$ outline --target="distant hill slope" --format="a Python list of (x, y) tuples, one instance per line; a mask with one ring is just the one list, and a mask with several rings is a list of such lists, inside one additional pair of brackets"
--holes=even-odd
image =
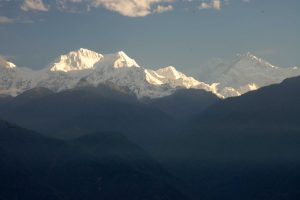
[(227, 97), (246, 93), (250, 91), (259, 89), (259, 88), (273, 84), (279, 83), (287, 78), (295, 77), (300, 75), (300, 68), (295, 66), (287, 67), (281, 67), (275, 66), (263, 59), (256, 56), (249, 52), (245, 54), (238, 54), (230, 63), (226, 63), (219, 61), (206, 67), (203, 67), (199, 70), (201, 71), (200, 78), (202, 80), (209, 83), (214, 83), (216, 82), (220, 83), (218, 86), (219, 91), (218, 92)]
[(282, 83), (269, 86), (260, 89), (256, 91), (250, 92), (237, 98), (238, 97), (229, 98), (212, 106), (204, 112), (200, 114), (198, 120), (204, 123), (215, 123), (227, 125), (244, 125), (265, 127), (282, 128), (287, 128), (299, 130), (300, 118), (299, 119), (300, 107), (300, 77), (285, 79)]
[(239, 97), (229, 98), (215, 103), (184, 126), (180, 133), (176, 134), (165, 143), (165, 150), (155, 156), (172, 172), (187, 182), (194, 191), (190, 192), (195, 195), (195, 199), (200, 196), (208, 200), (230, 199), (234, 200), (249, 199), (265, 200), (274, 199), (296, 200), (300, 198), (300, 192), (298, 186), (300, 182), (300, 113), (300, 76), (286, 80), (279, 84), (262, 88), (256, 91), (250, 92)]
[(6, 122), (0, 121), (0, 187), (0, 199), (75, 199), (138, 200), (142, 199), (151, 200), (160, 200), (187, 199), (178, 188), (180, 182), (173, 178), (167, 173), (139, 147), (130, 142), (124, 137), (117, 133), (98, 133), (67, 142), (43, 137), (31, 131), (26, 130), (10, 124)]
[(163, 111), (173, 117), (177, 119), (184, 119), (194, 117), (194, 115), (198, 114), (213, 104), (221, 100), (215, 95), (213, 93), (202, 90), (196, 89), (181, 89), (183, 90), (178, 90), (173, 94), (162, 98), (154, 99), (150, 100), (149, 104)]
[[(109, 87), (105, 85), (101, 85), (97, 87), (83, 87), (71, 90), (67, 90), (59, 93), (51, 94), (46, 90), (42, 93), (36, 90), (32, 90), (18, 96), (1, 107), (0, 115), (4, 119), (34, 130), (47, 134), (57, 133), (56, 136), (61, 137), (76, 137), (87, 132), (102, 131), (120, 131), (124, 133), (134, 133), (139, 134), (143, 132), (151, 133), (160, 130), (167, 129), (174, 120), (165, 113), (159, 110), (139, 101), (133, 96), (122, 92), (122, 89)], [(164, 124), (164, 126), (159, 125)]]

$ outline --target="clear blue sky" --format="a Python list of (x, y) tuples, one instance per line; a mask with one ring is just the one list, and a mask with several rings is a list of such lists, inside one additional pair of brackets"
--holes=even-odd
[(244, 53), (249, 51), (279, 66), (300, 66), (300, 0), (294, 0), (145, 0), (0, 0), (0, 53), (12, 60), (19, 66), (25, 66), (37, 69), (44, 67), (58, 55), (83, 47), (102, 53), (111, 53), (122, 49), (130, 56), (136, 59), (141, 65), (152, 68), (172, 65), (184, 72), (193, 71), (213, 58), (231, 59), (238, 53)]

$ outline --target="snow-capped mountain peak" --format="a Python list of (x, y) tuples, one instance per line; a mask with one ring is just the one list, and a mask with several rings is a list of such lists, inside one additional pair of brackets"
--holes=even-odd
[(10, 62), (5, 58), (0, 55), (0, 67), (4, 68), (9, 69), (15, 68), (16, 66), (14, 63)]
[(111, 63), (114, 68), (131, 67), (140, 67), (135, 60), (129, 57), (125, 52), (121, 51), (118, 52), (114, 54), (109, 54), (104, 56), (106, 59), (106, 61), (111, 62)]
[(50, 71), (61, 71), (66, 72), (84, 70), (93, 68), (95, 63), (99, 62), (103, 57), (103, 55), (93, 51), (87, 49), (81, 48), (78, 50), (69, 52), (68, 54), (62, 55), (51, 64), (50, 65)]
[(247, 67), (247, 65), (244, 65), (247, 63), (256, 65), (260, 67), (271, 68), (279, 68), (275, 66), (263, 59), (258, 57), (252, 53), (250, 52), (245, 53), (247, 54), (237, 54), (237, 63), (240, 62), (242, 63), (244, 67)]
[(208, 91), (210, 91), (221, 97), (223, 95), (219, 95), (215, 89), (215, 86), (204, 83), (197, 80), (192, 77), (187, 76), (181, 72), (177, 71), (175, 67), (171, 66), (170, 66), (155, 70), (157, 71), (152, 71), (152, 74), (155, 75), (156, 79), (163, 83), (163, 84), (167, 84), (171, 86), (173, 88), (189, 88), (202, 89)]
[(14, 63), (8, 61), (4, 58), (0, 56), (0, 96), (3, 95), (8, 95), (15, 96), (29, 89), (31, 89), (31, 78), (32, 70), (31, 70), (27, 68), (21, 68), (17, 67)]
[(90, 85), (96, 86), (100, 84), (112, 84), (122, 88), (140, 98), (148, 97), (155, 98), (166, 96), (171, 94), (179, 88), (190, 88), (201, 89), (212, 92), (220, 97), (224, 97), (237, 96), (270, 84), (278, 83), (287, 78), (300, 75), (300, 68), (296, 67), (284, 68), (277, 67), (251, 53), (239, 55), (231, 62), (227, 64), (219, 61), (215, 67), (210, 65), (206, 73), (202, 73), (201, 80), (205, 80), (205, 82), (200, 81), (177, 70), (173, 65), (156, 70), (147, 69), (141, 66), (133, 59), (128, 56), (125, 52), (121, 51), (111, 54), (102, 54), (83, 48), (81, 48), (76, 51), (72, 51), (64, 55), (59, 56), (55, 61), (50, 64), (48, 68), (36, 71), (24, 68), (19, 68), (4, 58), (0, 56), (0, 94), (15, 96), (29, 89), (37, 87), (46, 87), (56, 92), (81, 86)]
[(183, 73), (177, 71), (175, 68), (176, 67), (170, 66), (163, 68), (157, 70), (156, 73), (167, 78), (172, 79), (177, 79), (182, 78), (184, 74), (181, 74)]
[(237, 96), (256, 89), (283, 81), (284, 79), (300, 75), (300, 69), (296, 67), (291, 67), (283, 68), (273, 65), (265, 60), (260, 58), (249, 52), (245, 54), (238, 54), (231, 62), (227, 63), (223, 62), (219, 62), (215, 65), (209, 66), (201, 70), (207, 73), (204, 73), (202, 78), (206, 81), (211, 83), (215, 82), (220, 83), (217, 87), (218, 87), (218, 93), (222, 94), (224, 97)]
[[(58, 91), (79, 86), (91, 85), (96, 86), (100, 84), (108, 84), (106, 83), (114, 84), (120, 87), (127, 88), (139, 98), (147, 97), (154, 98), (170, 95), (178, 87), (188, 88), (193, 87), (196, 80), (191, 81), (190, 78), (179, 72), (174, 68), (171, 70), (176, 74), (176, 78), (170, 78), (160, 75), (154, 71), (143, 68), (133, 59), (128, 56), (125, 52), (121, 51), (111, 54), (107, 54), (101, 55), (99, 60), (93, 60), (92, 66), (82, 67), (81, 61), (90, 58), (83, 58), (88, 55), (89, 50), (81, 49), (80, 50), (61, 56), (63, 62), (55, 62), (61, 64), (62, 68), (58, 69), (52, 67), (53, 70), (47, 71), (40, 76), (46, 77), (41, 81), (37, 81), (39, 86), (41, 82), (44, 87), (50, 82), (54, 87), (53, 91)], [(50, 72), (62, 71), (66, 73), (52, 73)], [(79, 62), (68, 62), (69, 60), (74, 61), (72, 60), (78, 61), (79, 58)], [(78, 73), (68, 73), (76, 70)], [(71, 65), (66, 68), (66, 64), (70, 64)], [(180, 79), (176, 80), (180, 74)]]
[(7, 62), (6, 65), (6, 67), (11, 68), (15, 68), (17, 66), (15, 64), (11, 62)]

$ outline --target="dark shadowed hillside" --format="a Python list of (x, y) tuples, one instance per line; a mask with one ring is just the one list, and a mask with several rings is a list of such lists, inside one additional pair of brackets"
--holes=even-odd
[(141, 149), (137, 146), (128, 141), (125, 137), (117, 133), (99, 133), (79, 138), (73, 141), (65, 142), (53, 139), (49, 139), (32, 132), (1, 121), (0, 124), (0, 152), (1, 156), (0, 161), (0, 182), (1, 186), (0, 195), (1, 199), (110, 199), (114, 200), (151, 199), (155, 200), (160, 199), (187, 199), (179, 189), (180, 182), (169, 175)]
[(294, 78), (287, 79), (280, 84), (277, 84), (262, 88), (256, 91), (250, 92), (240, 97), (229, 98), (212, 106), (203, 113), (201, 113), (196, 121), (200, 122), (199, 125), (207, 123), (217, 123), (220, 127), (221, 125), (228, 126), (244, 126), (262, 128), (266, 128), (298, 130), (299, 132), (300, 117), (299, 119), (300, 107), (300, 77), (296, 77)]
[(194, 89), (181, 89), (183, 90), (178, 90), (173, 94), (169, 96), (164, 97), (151, 100), (149, 104), (163, 111), (173, 117), (177, 119), (183, 120), (194, 117), (194, 115), (198, 114), (204, 110), (211, 105), (221, 100), (214, 94), (210, 92), (204, 90)]
[[(300, 152), (299, 99), (300, 78), (290, 78), (281, 83), (257, 90), (238, 97), (221, 100), (210, 93), (193, 90), (180, 90), (168, 97), (142, 102), (132, 96), (107, 86), (79, 88), (54, 94), (46, 92), (44, 97), (38, 90), (23, 94), (3, 104), (1, 111), (2, 116), (26, 127), (31, 127), (48, 135), (58, 137), (78, 138), (65, 142), (38, 137), (45, 143), (37, 142), (39, 154), (33, 154), (36, 150), (35, 145), (23, 143), (8, 146), (17, 146), (22, 149), (28, 149), (24, 155), (22, 150), (16, 153), (9, 148), (9, 155), (3, 145), (1, 149), (3, 165), (4, 170), (13, 169), (12, 174), (17, 174), (29, 183), (31, 188), (40, 187), (44, 194), (59, 195), (63, 194), (73, 199), (73, 194), (81, 198), (98, 196), (116, 199), (123, 197), (128, 198), (133, 196), (127, 191), (135, 191), (134, 198), (153, 199), (156, 193), (159, 197), (175, 199), (184, 195), (178, 190), (178, 186), (195, 200), (202, 199), (212, 200), (227, 199), (237, 200), (296, 199), (300, 197), (298, 186), (300, 182)], [(42, 180), (43, 170), (35, 178), (14, 168), (8, 167), (32, 154), (35, 161), (54, 174)], [(120, 131), (144, 147), (174, 176), (184, 181), (185, 187), (165, 172), (143, 152), (116, 131)], [(14, 155), (20, 156), (13, 162), (7, 162), (3, 160)], [(99, 186), (94, 177), (99, 177), (101, 193), (92, 189)], [(61, 193), (52, 194), (53, 182), (57, 182), (55, 189)], [(71, 186), (67, 183), (73, 179)], [(113, 192), (116, 187), (119, 193)], [(29, 193), (38, 196), (42, 194)], [(80, 189), (80, 193), (73, 192)], [(105, 186), (101, 185), (104, 179)], [(95, 132), (99, 134), (86, 134)]]
[(2, 107), (0, 114), (2, 118), (15, 123), (51, 136), (73, 138), (86, 133), (98, 131), (120, 131), (124, 133), (129, 133), (136, 136), (135, 138), (144, 137), (139, 133), (151, 133), (169, 128), (173, 121), (171, 117), (158, 109), (139, 101), (133, 96), (127, 94), (107, 86), (101, 85), (95, 88), (91, 87), (87, 87), (64, 91), (59, 93), (43, 96), (38, 92), (35, 98), (27, 94), (36, 94), (36, 91), (30, 91), (24, 94), (18, 96)]
[(184, 131), (172, 138), (166, 145), (168, 150), (159, 155), (161, 160), (168, 169), (190, 184), (196, 199), (201, 196), (205, 199), (250, 199), (284, 199), (288, 200), (300, 198), (300, 191), (296, 185), (300, 185), (300, 175), (299, 171), (300, 163), (300, 127), (299, 114), (300, 108), (299, 104), (300, 96), (299, 90), (300, 86), (300, 77), (285, 80), (280, 84), (270, 86), (246, 94), (240, 97), (226, 99), (213, 105), (199, 115), (184, 127)]

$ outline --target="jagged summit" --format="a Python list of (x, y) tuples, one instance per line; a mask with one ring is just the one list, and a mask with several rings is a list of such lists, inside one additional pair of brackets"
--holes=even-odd
[(163, 68), (157, 70), (156, 73), (162, 76), (167, 77), (173, 79), (178, 79), (182, 77), (183, 75), (182, 73), (177, 71), (175, 68), (176, 67), (170, 66)]
[(133, 59), (128, 56), (125, 52), (121, 51), (111, 54), (102, 54), (83, 48), (79, 49), (60, 56), (46, 68), (38, 71), (33, 71), (29, 69), (16, 67), (13, 63), (9, 62), (5, 59), (0, 57), (1, 72), (0, 75), (0, 94), (15, 96), (27, 90), (38, 87), (45, 87), (55, 92), (61, 91), (87, 85), (96, 86), (100, 84), (109, 84), (124, 88), (130, 93), (134, 94), (139, 98), (149, 97), (150, 98), (156, 98), (170, 95), (180, 88), (189, 88), (202, 89), (213, 93), (220, 97), (237, 96), (252, 90), (255, 90), (261, 87), (280, 82), (287, 78), (300, 75), (300, 70), (298, 67), (282, 68), (277, 67), (249, 52), (245, 54), (237, 56), (230, 64), (220, 63), (216, 67), (210, 66), (209, 73), (206, 73), (207, 78), (205, 79), (209, 84), (195, 79), (179, 71), (173, 66), (169, 66), (156, 70), (147, 69), (140, 65)]
[(211, 86), (186, 75), (178, 71), (172, 66), (156, 70), (147, 69), (141, 66), (133, 59), (128, 56), (125, 52), (121, 51), (111, 54), (102, 54), (83, 48), (79, 49), (60, 56), (45, 69), (34, 71), (20, 68), (10, 72), (5, 77), (4, 73), (0, 74), (0, 78), (1, 82), (0, 93), (15, 96), (29, 89), (40, 87), (45, 87), (55, 92), (61, 91), (87, 85), (96, 86), (100, 84), (107, 84), (114, 85), (119, 87), (126, 88), (129, 93), (133, 93), (139, 98), (149, 97), (150, 98), (157, 98), (169, 95), (176, 91), (179, 88), (193, 88), (202, 89), (216, 93)]
[(104, 66), (108, 66), (116, 68), (127, 67), (139, 67), (135, 60), (126, 55), (126, 53), (122, 51), (112, 54), (106, 54), (104, 55), (84, 48), (80, 48), (79, 50), (70, 52), (57, 58), (54, 62), (50, 64), (50, 71), (58, 71), (67, 72), (76, 71), (89, 70), (94, 69), (97, 64), (97, 68)]
[(50, 65), (50, 71), (61, 71), (66, 72), (84, 70), (93, 68), (95, 63), (99, 62), (103, 57), (103, 55), (93, 51), (87, 49), (81, 48), (78, 50), (69, 52), (68, 54), (62, 55), (58, 58), (52, 63)]
[(99, 67), (99, 65), (101, 66), (105, 65), (106, 66), (108, 65), (115, 68), (130, 67), (140, 67), (135, 60), (129, 57), (125, 52), (121, 51), (118, 52), (113, 54), (108, 54), (104, 55), (104, 57), (102, 61), (97, 64)]
[(154, 71), (154, 74), (156, 74), (158, 79), (163, 83), (166, 84), (166, 83), (170, 85), (175, 88), (175, 87), (192, 88), (205, 89), (203, 90), (211, 91), (217, 94), (218, 95), (215, 91), (214, 86), (205, 83), (197, 80), (192, 77), (190, 77), (186, 75), (181, 72), (177, 71), (177, 69), (176, 68), (172, 66), (168, 66)]
[(120, 51), (116, 54), (118, 55), (117, 58), (119, 58), (115, 61), (114, 66), (115, 67), (124, 67), (122, 66), (131, 67), (140, 67), (135, 60), (129, 57), (125, 52), (121, 51)]
[(218, 62), (215, 66), (210, 66), (206, 69), (202, 69), (205, 73), (207, 82), (215, 82), (219, 83), (218, 87), (218, 93), (222, 94), (224, 97), (237, 96), (253, 90), (256, 90), (262, 87), (281, 82), (282, 81), (287, 78), (296, 76), (300, 75), (300, 69), (293, 67), (284, 68), (278, 67), (261, 58), (258, 57), (252, 53), (249, 52), (244, 54), (238, 54), (232, 61), (227, 63), (223, 62)]
[(280, 68), (278, 67), (273, 65), (267, 61), (263, 59), (258, 57), (252, 53), (250, 52), (245, 53), (247, 54), (237, 54), (236, 62), (241, 62), (245, 64), (245, 63), (249, 62), (251, 64), (258, 65), (259, 67), (274, 68)]

